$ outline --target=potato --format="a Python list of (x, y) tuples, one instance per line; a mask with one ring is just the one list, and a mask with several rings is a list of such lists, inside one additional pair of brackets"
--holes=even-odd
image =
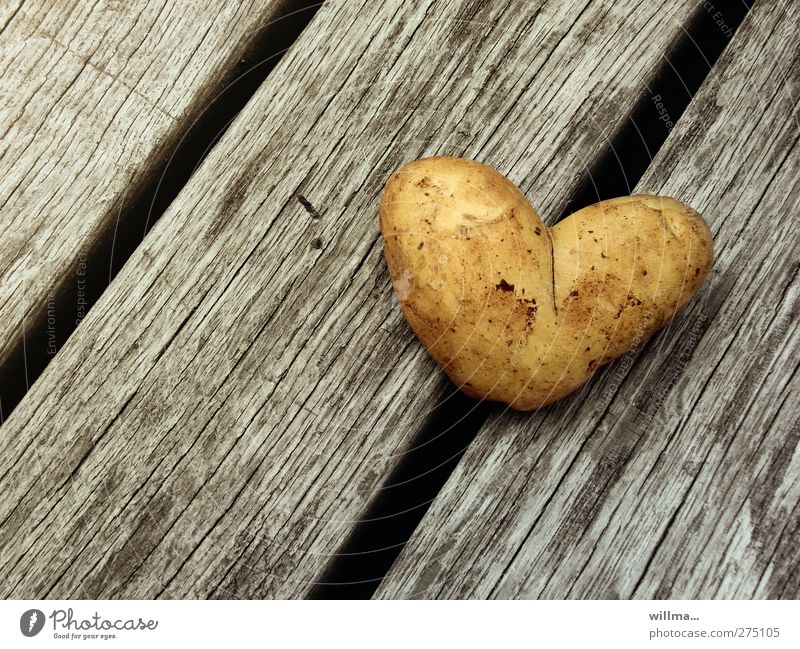
[(712, 263), (712, 239), (704, 219), (688, 205), (667, 197), (639, 195), (610, 199), (582, 209), (548, 229), (517, 187), (497, 171), (476, 161), (436, 156), (407, 164), (391, 176), (382, 195), (380, 218), (386, 261), (405, 317), (429, 352), (457, 386), (470, 397), (502, 402), (523, 411), (548, 405), (581, 387), (599, 367), (622, 355), (664, 326), (700, 287)]

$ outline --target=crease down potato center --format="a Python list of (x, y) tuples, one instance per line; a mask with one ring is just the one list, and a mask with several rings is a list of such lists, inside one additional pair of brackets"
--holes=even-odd
[(582, 386), (597, 368), (628, 352), (658, 330), (694, 295), (712, 266), (712, 239), (704, 219), (688, 205), (668, 197), (637, 195), (603, 201), (574, 213), (549, 229), (516, 186), (491, 167), (466, 159), (439, 157), (414, 161), (393, 174), (385, 187), (380, 210), (385, 255), (397, 297), (407, 321), (440, 366), (463, 392), (473, 397), (503, 402), (519, 410), (530, 410), (550, 404)]

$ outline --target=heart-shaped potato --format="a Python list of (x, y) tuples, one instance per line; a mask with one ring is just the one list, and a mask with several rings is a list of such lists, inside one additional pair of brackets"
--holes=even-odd
[(666, 324), (700, 287), (712, 263), (712, 237), (702, 217), (687, 205), (669, 197), (638, 195), (609, 199), (580, 210), (548, 229), (517, 187), (497, 171), (475, 161), (440, 156), (411, 162), (392, 175), (385, 188), (380, 210), (384, 249), (394, 288), (407, 321), (441, 367), (463, 392), (472, 397), (503, 402), (519, 410), (532, 410), (562, 398), (584, 384), (596, 368), (626, 353)]

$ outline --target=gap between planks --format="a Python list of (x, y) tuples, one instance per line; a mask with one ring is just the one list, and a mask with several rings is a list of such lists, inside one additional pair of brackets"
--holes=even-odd
[[(436, 414), (422, 429), (412, 448), (387, 481), (387, 486), (370, 505), (363, 521), (356, 527), (339, 552), (339, 559), (332, 564), (310, 596), (316, 598), (370, 598), (475, 436), (497, 405), (479, 402), (448, 393), (436, 409)], [(723, 15), (729, 30), (722, 31), (710, 11), (698, 11), (665, 55), (653, 80), (641, 95), (629, 117), (610, 138), (610, 142), (580, 183), (559, 217), (547, 220), (552, 224), (587, 205), (606, 199), (631, 193), (708, 74), (746, 14), (750, 3), (742, 3), (728, 9)]]
[[(436, 153), (478, 157), (499, 167), (526, 188), (536, 183), (534, 200), (546, 214), (562, 211), (581, 181), (578, 161), (596, 161), (605, 150), (607, 133), (617, 132), (698, 5), (689, 1), (657, 4), (585, 2), (579, 15), (560, 2), (545, 2), (532, 15), (471, 2), (429, 4), (425, 15), (402, 3), (325, 5), (165, 214), (125, 268), (4, 426), (10, 443), (0, 451), (5, 487), (14, 492), (0, 505), (0, 581), (15, 595), (299, 597), (308, 595), (403, 455), (409, 451), (449, 386), (401, 322), (377, 244), (377, 199), (383, 179), (404, 161)], [(301, 193), (323, 218), (313, 218), (297, 201)]]
[(636, 189), (681, 197), (707, 215), (715, 232), (716, 266), (700, 295), (646, 349), (634, 351), (602, 372), (574, 398), (533, 416), (496, 415), (483, 428), (379, 588), (377, 597), (620, 598), (796, 598), (800, 591), (797, 534), (800, 523), (798, 355), (798, 265), (792, 253), (800, 243), (791, 219), (781, 218), (798, 210), (798, 55), (794, 43), (798, 7), (774, 0), (758, 2)]
[(110, 3), (59, 3), (55, 9), (30, 1), (10, 16), (2, 37), (5, 71), (0, 78), (0, 92), (9, 97), (0, 120), (5, 153), (0, 160), (0, 214), (4, 227), (0, 275), (0, 424), (5, 420), (97, 300), (212, 147), (317, 10), (317, 3), (306, 0), (279, 0), (252, 4), (217, 0), (189, 10), (180, 3), (141, 1), (121, 13)]

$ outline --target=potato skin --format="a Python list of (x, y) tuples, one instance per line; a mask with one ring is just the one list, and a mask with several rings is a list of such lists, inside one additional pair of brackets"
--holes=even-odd
[(700, 287), (712, 263), (712, 239), (704, 219), (690, 207), (672, 198), (640, 195), (612, 199), (586, 207), (548, 229), (517, 187), (493, 168), (467, 159), (438, 157), (418, 160), (402, 167), (387, 182), (381, 203), (380, 216), (386, 260), (403, 313), (423, 344), (456, 385), (471, 397), (503, 402), (518, 410), (531, 410), (550, 404), (582, 386), (596, 368), (624, 354), (666, 324)]

